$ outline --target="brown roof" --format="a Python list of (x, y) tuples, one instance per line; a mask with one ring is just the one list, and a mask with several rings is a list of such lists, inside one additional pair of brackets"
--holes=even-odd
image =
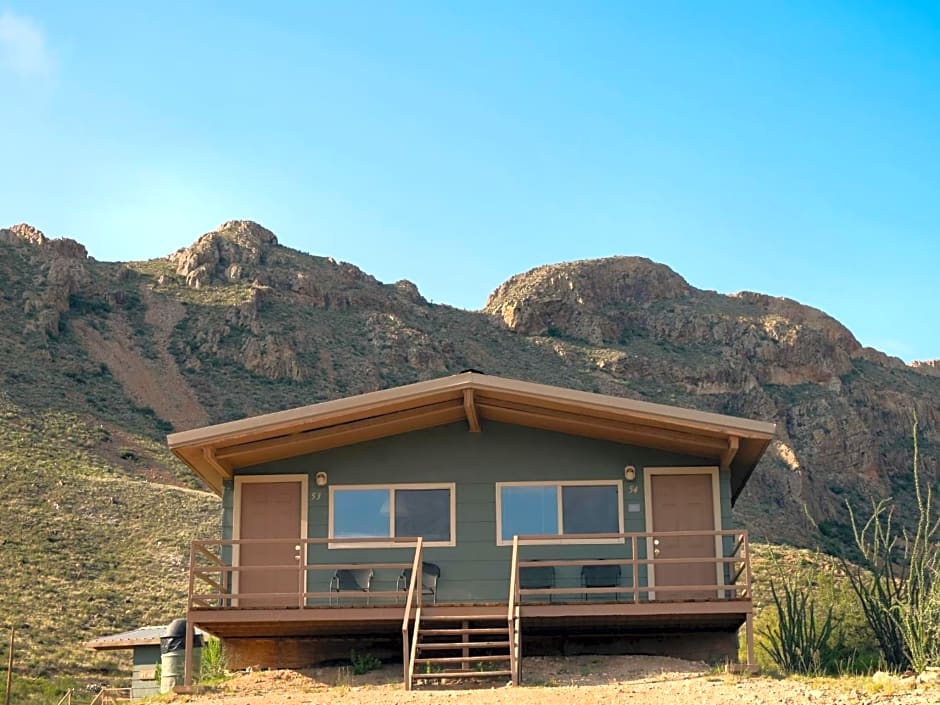
[(237, 468), (464, 420), (472, 430), (480, 430), (480, 421), (496, 421), (668, 450), (716, 461), (732, 470), (732, 495), (735, 499), (774, 435), (775, 425), (770, 423), (481, 374), (473, 371), (168, 435), (168, 446), (219, 494), (224, 480)]

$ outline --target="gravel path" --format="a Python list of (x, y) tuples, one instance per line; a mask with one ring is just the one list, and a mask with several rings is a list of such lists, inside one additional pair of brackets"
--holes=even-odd
[(702, 663), (656, 657), (624, 656), (614, 657), (530, 658), (523, 660), (524, 687), (513, 688), (498, 680), (421, 687), (408, 693), (402, 689), (400, 667), (387, 667), (363, 676), (352, 676), (347, 668), (327, 668), (298, 671), (266, 671), (238, 675), (213, 692), (195, 696), (173, 696), (173, 702), (197, 705), (265, 705), (279, 703), (310, 705), (345, 703), (352, 705), (430, 705), (453, 699), (471, 705), (582, 705), (620, 703), (635, 705), (723, 705), (727, 703), (762, 705), (872, 705), (879, 702), (901, 705), (940, 705), (940, 686), (912, 688), (913, 680), (893, 680), (878, 687), (869, 679), (778, 679), (717, 674)]

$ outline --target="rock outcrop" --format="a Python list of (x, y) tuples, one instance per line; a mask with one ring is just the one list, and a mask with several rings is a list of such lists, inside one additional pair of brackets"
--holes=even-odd
[(236, 282), (246, 279), (250, 281), (258, 276), (266, 254), (273, 247), (277, 245), (277, 238), (272, 232), (252, 221), (228, 221), (215, 230), (201, 236), (192, 246), (179, 250), (168, 258), (176, 265), (176, 273), (184, 278), (188, 287), (199, 288), (215, 283)]
[(936, 360), (919, 361), (915, 361), (910, 364), (912, 368), (922, 373), (934, 376), (940, 376), (940, 359), (934, 359)]
[(24, 336), (34, 332), (43, 332), (52, 337), (59, 335), (61, 314), (70, 308), (72, 298), (90, 281), (85, 263), (88, 257), (86, 248), (74, 240), (66, 238), (49, 239), (38, 229), (28, 224), (22, 223), (0, 231), (0, 241), (19, 248), (23, 256), (35, 264), (35, 275), (31, 287), (22, 292), (22, 307), (28, 319), (23, 331)]
[(628, 303), (630, 307), (640, 308), (651, 303), (679, 300), (688, 295), (691, 289), (685, 280), (668, 268), (643, 258), (614, 257), (600, 260), (582, 261), (540, 267), (513, 277), (499, 287), (489, 298), (484, 310), (500, 318), (508, 328), (524, 335), (561, 334), (596, 344), (616, 342), (624, 331), (622, 326), (605, 314), (606, 307)]

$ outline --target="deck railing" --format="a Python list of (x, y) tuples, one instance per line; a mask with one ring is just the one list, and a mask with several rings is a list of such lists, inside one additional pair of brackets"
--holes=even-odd
[[(623, 596), (631, 603), (706, 601), (751, 601), (751, 576), (749, 542), (747, 531), (731, 530), (579, 534), (576, 538), (553, 535), (513, 537), (507, 615), (510, 637), (510, 664), (513, 684), (519, 684), (521, 659), (521, 619), (524, 600), (528, 596), (542, 602), (584, 602), (594, 597), (619, 602)], [(656, 566), (695, 567), (703, 565), (714, 566), (714, 582), (691, 583), (674, 575), (667, 580), (656, 581)], [(705, 556), (662, 556), (662, 545), (683, 539), (704, 539), (715, 546)], [(579, 553), (590, 556), (592, 547), (605, 554), (605, 558), (523, 559), (522, 553), (538, 545), (540, 555), (570, 550), (570, 544), (583, 544)], [(748, 610), (746, 619), (747, 663), (753, 666), (753, 630), (752, 615)], [(585, 567), (619, 567), (595, 579), (585, 579)], [(570, 583), (581, 568), (578, 584), (557, 586), (556, 571), (570, 569), (567, 579)], [(538, 569), (538, 577), (531, 581), (523, 578), (524, 569)]]
[[(510, 664), (513, 683), (518, 685), (521, 659), (521, 620), (528, 604), (583, 603), (592, 599), (621, 604), (735, 601), (746, 603), (748, 663), (753, 664), (750, 546), (747, 531), (736, 530), (617, 533), (513, 537), (506, 618), (510, 637)], [(313, 538), (309, 539), (241, 539), (192, 542), (190, 561), (189, 610), (266, 609), (321, 609), (341, 600), (364, 606), (396, 605), (403, 608), (401, 631), (405, 689), (411, 689), (423, 604), (423, 541), (419, 538), (383, 539), (383, 544), (414, 551), (409, 562), (310, 562), (316, 547), (347, 548), (376, 543), (374, 538), (354, 539)], [(363, 571), (378, 576), (377, 584), (395, 582), (395, 590), (351, 589), (336, 582), (337, 570)], [(295, 587), (271, 592), (240, 590), (241, 577), (256, 571), (280, 574), (282, 582)], [(292, 556), (292, 562), (277, 557), (265, 566), (255, 559), (242, 566), (239, 554), (246, 545), (272, 547), (272, 555)], [(694, 569), (703, 565), (712, 567), (701, 580), (689, 574), (666, 574), (667, 568)], [(690, 547), (681, 540), (698, 539), (700, 556), (681, 555)], [(540, 569), (538, 581), (527, 580), (526, 569)], [(189, 644), (187, 640), (187, 685), (191, 674)], [(590, 579), (594, 567), (607, 567), (607, 571), (596, 571)], [(310, 589), (321, 584), (326, 590)], [(703, 539), (708, 550), (701, 550)]]
[[(751, 595), (750, 551), (747, 532), (742, 530), (584, 534), (573, 538), (550, 535), (517, 537), (513, 544), (507, 617), (512, 624), (518, 621), (517, 609), (528, 599), (556, 600), (602, 598), (632, 601), (749, 600)], [(310, 560), (313, 547), (350, 548), (375, 542), (375, 538), (312, 538), (304, 539), (243, 539), (194, 541), (190, 557), (189, 610), (263, 608), (323, 608), (334, 603), (362, 605), (400, 605), (410, 600), (421, 604), (421, 577), (422, 551), (418, 538), (383, 539), (383, 543), (415, 551), (408, 562), (318, 562)], [(714, 578), (693, 585), (680, 581), (655, 580), (657, 567), (690, 567), (703, 564), (714, 566)], [(661, 556), (660, 546), (685, 538), (698, 538), (714, 542), (714, 551), (704, 557)], [(239, 554), (245, 546), (261, 546), (275, 550), (291, 547), (293, 560), (261, 565), (240, 565)], [(578, 568), (619, 565), (622, 571), (615, 585), (593, 586), (574, 581)], [(333, 578), (338, 570), (373, 570), (375, 583), (367, 590), (336, 590)], [(280, 588), (276, 593), (242, 589), (242, 576), (258, 572), (281, 575), (283, 585), (290, 581), (291, 589)], [(552, 587), (527, 587), (519, 571), (528, 568), (550, 568), (564, 578)], [(586, 544), (578, 551), (586, 557), (532, 559), (530, 550), (537, 546), (541, 556), (570, 548), (569, 543)], [(412, 572), (407, 586), (398, 580), (405, 570)], [(598, 548), (602, 557), (591, 557), (591, 548)], [(410, 605), (405, 615), (410, 619)]]
[[(310, 562), (311, 547), (350, 548), (377, 542), (375, 538), (308, 538), (304, 539), (242, 539), (193, 541), (190, 555), (189, 610), (217, 609), (320, 608), (337, 603), (351, 601), (355, 604), (400, 604), (407, 595), (398, 580), (403, 570), (412, 569), (411, 583), (415, 579), (414, 562)], [(362, 569), (375, 571), (375, 583), (388, 585), (394, 581), (395, 589), (366, 590), (334, 589), (336, 571)], [(293, 561), (279, 559), (275, 563), (243, 565), (239, 559), (242, 549), (249, 546), (259, 546), (282, 552), (286, 546), (293, 549)], [(292, 589), (273, 591), (244, 590), (242, 577), (251, 573), (264, 573), (268, 575), (279, 575), (284, 583), (291, 582)], [(392, 544), (401, 549), (415, 548), (415, 561), (420, 555), (420, 538), (381, 539), (384, 545)], [(327, 589), (310, 589), (320, 585)], [(417, 574), (420, 579), (420, 560)]]
[[(557, 598), (585, 600), (598, 596), (618, 601), (624, 598), (633, 603), (656, 602), (751, 600), (751, 576), (748, 532), (741, 530), (697, 531), (580, 534), (575, 538), (561, 538), (557, 535), (514, 537), (510, 581), (510, 608), (521, 605), (527, 596), (551, 601)], [(528, 547), (541, 546), (540, 553), (545, 554), (551, 546), (575, 542), (604, 544), (605, 558), (523, 559), (521, 555)], [(581, 568), (580, 583), (558, 586), (552, 581), (553, 587), (527, 587), (521, 571), (528, 568), (551, 569), (553, 577), (557, 568)], [(684, 539), (704, 539), (715, 544), (708, 556), (661, 556), (661, 547), (666, 543)], [(656, 566), (693, 569), (702, 565), (714, 566), (714, 581), (705, 580), (694, 583), (674, 578), (656, 580)], [(593, 566), (621, 567), (615, 578), (584, 581), (584, 568)], [(605, 544), (624, 545), (621, 550)]]

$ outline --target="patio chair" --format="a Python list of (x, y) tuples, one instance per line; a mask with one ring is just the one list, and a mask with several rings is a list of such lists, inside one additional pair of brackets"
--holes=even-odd
[[(520, 590), (531, 589), (550, 589), (555, 587), (555, 568), (552, 566), (525, 566), (519, 568), (519, 586)], [(553, 596), (550, 592), (547, 596), (549, 602), (553, 602)]]
[[(620, 564), (612, 564), (610, 565), (583, 565), (581, 571), (581, 577), (582, 587), (589, 588), (596, 588), (619, 587), (621, 578), (621, 568)], [(620, 599), (619, 593), (614, 593), (615, 601)], [(589, 599), (589, 593), (585, 593), (585, 600)]]
[(361, 592), (366, 593), (366, 604), (369, 605), (369, 598), (368, 594), (371, 590), (371, 583), (374, 576), (374, 570), (369, 568), (361, 569), (340, 569), (335, 571), (330, 582), (330, 599), (329, 604), (333, 605), (333, 592), (337, 593), (337, 605), (339, 602), (339, 593), (344, 592)]
[[(422, 594), (432, 596), (432, 604), (436, 604), (437, 586), (441, 573), (441, 569), (437, 564), (426, 562), (422, 562)], [(399, 591), (407, 591), (410, 586), (412, 574), (412, 568), (404, 568), (398, 578), (398, 582), (397, 586)]]

